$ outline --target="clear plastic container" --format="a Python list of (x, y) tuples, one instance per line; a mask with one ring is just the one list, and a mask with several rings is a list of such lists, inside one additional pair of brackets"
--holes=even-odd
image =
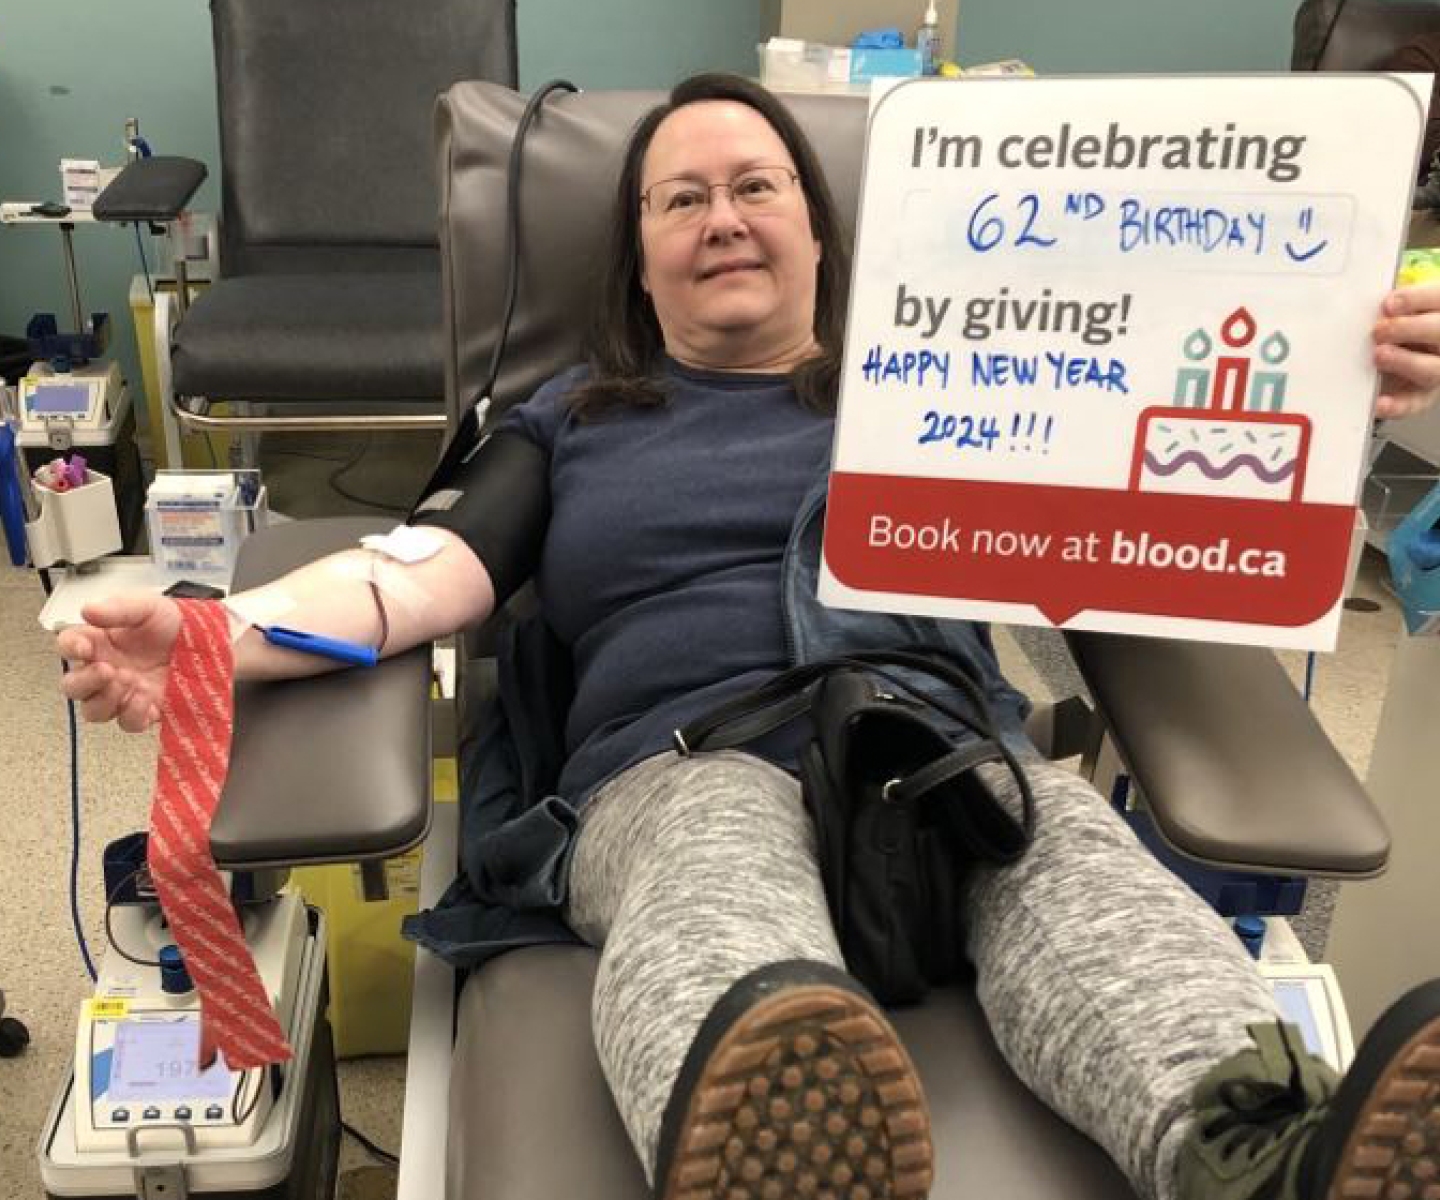
[(1433, 471), (1426, 472), (1370, 474), (1365, 480), (1362, 495), (1362, 510), (1377, 541), (1382, 544), (1406, 516), (1440, 481), (1440, 476)]
[(229, 471), (159, 471), (147, 494), (146, 513), (152, 563), (170, 578), (195, 580), (228, 587), (241, 542), (266, 522), (268, 503), (258, 470), (244, 469)]
[(123, 546), (112, 479), (98, 471), (90, 470), (86, 484), (59, 492), (36, 481), (33, 487), (39, 510), (38, 516), (26, 526), (31, 560), (36, 567), (47, 567), (62, 563), (81, 565), (120, 550)]
[(851, 52), (849, 48), (833, 47), (825, 44), (792, 39), (772, 38), (769, 42), (758, 46), (761, 84), (773, 90), (826, 91), (849, 91)]

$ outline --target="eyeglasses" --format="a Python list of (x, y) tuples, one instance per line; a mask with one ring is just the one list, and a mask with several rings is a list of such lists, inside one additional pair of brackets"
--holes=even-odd
[(708, 184), (689, 178), (673, 178), (656, 182), (641, 194), (641, 205), (665, 225), (679, 227), (698, 223), (710, 207), (715, 189), (728, 191), (732, 203), (746, 210), (758, 212), (779, 203), (800, 180), (795, 172), (783, 166), (759, 166), (741, 172), (727, 182)]

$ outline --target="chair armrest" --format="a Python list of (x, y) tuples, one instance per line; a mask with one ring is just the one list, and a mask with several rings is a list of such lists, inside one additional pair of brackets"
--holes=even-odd
[[(343, 670), (305, 679), (235, 686), (235, 724), (230, 769), (211, 831), (212, 850), (220, 867), (236, 869), (387, 858), (410, 849), (426, 836), (431, 815), (430, 648), (427, 644), (383, 661), (374, 668)], [(237, 590), (263, 583), (324, 554), (356, 545), (361, 535), (390, 529), (395, 522), (363, 518), (336, 518), (273, 526), (251, 535), (242, 545), (233, 582)]]
[(159, 156), (139, 159), (127, 165), (95, 199), (91, 211), (96, 220), (107, 222), (148, 221), (158, 223), (173, 221), (178, 217), (207, 175), (206, 167), (197, 160), (171, 156)]
[(1316, 721), (1275, 656), (1265, 649), (1071, 631), (1066, 638), (1096, 705), (1163, 838), (1181, 854), (1228, 868), (1361, 879), (1382, 872), (1389, 855), (1390, 835), (1377, 808)]

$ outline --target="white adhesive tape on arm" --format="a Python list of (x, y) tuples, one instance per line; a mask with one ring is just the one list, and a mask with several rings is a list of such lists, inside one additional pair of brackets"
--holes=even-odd
[(262, 587), (256, 589), (229, 596), (222, 601), (230, 620), (230, 634), (232, 643), (238, 640), (250, 626), (272, 624), (296, 606), (296, 600), (282, 589), (271, 587)]
[(392, 560), (407, 565), (414, 565), (434, 557), (444, 546), (443, 540), (434, 532), (423, 527), (399, 525), (385, 535), (367, 535), (360, 539), (361, 545), (367, 549), (377, 552)]

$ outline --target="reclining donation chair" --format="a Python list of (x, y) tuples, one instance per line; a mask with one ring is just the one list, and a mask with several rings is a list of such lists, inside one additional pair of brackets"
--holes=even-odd
[[(1101, 715), (1166, 839), (1186, 855), (1263, 871), (1360, 879), (1383, 869), (1389, 845), (1379, 817), (1270, 652), (1087, 634), (1070, 639)], [(610, 1098), (591, 1043), (589, 1004), (597, 955), (586, 947), (552, 946), (517, 948), (461, 980), (451, 1052), (449, 1009), (412, 1044), (408, 1087), (431, 1088), (428, 1101), (407, 1095), (407, 1110), (430, 1112), (405, 1126), (400, 1196), (438, 1196), (443, 1088), (420, 1078), (438, 1040), (449, 1091), (443, 1194), (451, 1200), (642, 1200), (643, 1175)], [(231, 773), (213, 835), (217, 859), (232, 867), (381, 857), (412, 845), (428, 824), (426, 657), (419, 649), (376, 670), (241, 690)], [(958, 986), (893, 1016), (927, 1083), (937, 1151), (937, 1199), (1112, 1200), (1131, 1195), (1125, 1181), (1098, 1149), (1052, 1114), (1011, 1075), (989, 1037), (971, 988)], [(522, 167), (519, 302), (494, 402), (509, 405), (577, 356), (577, 336), (626, 134), (639, 115), (662, 97), (653, 92), (553, 96), (527, 137)], [(438, 111), (447, 385), (452, 417), (471, 400), (489, 361), (501, 304), (507, 158), (523, 98), (495, 84), (466, 83), (449, 90)], [(866, 104), (849, 98), (810, 95), (789, 101), (821, 155), (847, 221), (853, 230)], [(253, 585), (303, 560), (353, 543), (364, 522), (338, 519), (276, 527), (246, 542), (237, 586)], [(412, 1182), (429, 1169), (433, 1191)], [(422, 952), (417, 977), (435, 965)]]
[[(442, 318), (434, 175), (429, 154), (430, 115), (437, 95), (457, 80), (478, 78), (516, 84), (515, 0), (427, 0), (422, 6), (375, 0), (211, 0), (221, 151), (220, 277), (186, 308), (157, 296), (157, 348), (169, 463), (180, 465), (178, 423), (188, 429), (410, 429), (443, 426)], [(244, 415), (212, 413), (216, 402), (235, 402)]]

